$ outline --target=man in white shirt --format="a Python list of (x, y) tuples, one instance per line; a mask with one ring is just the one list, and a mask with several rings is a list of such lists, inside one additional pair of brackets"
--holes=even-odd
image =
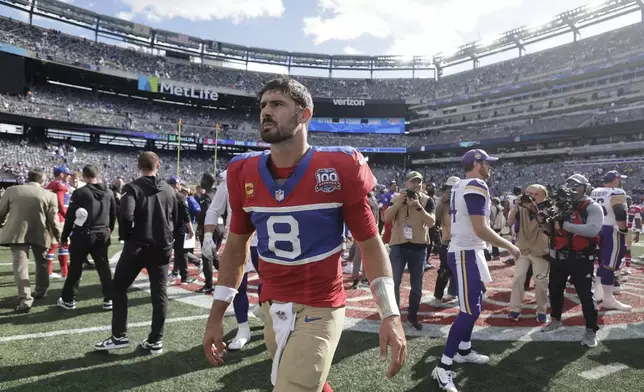
[[(251, 259), (248, 264), (237, 294), (233, 300), (233, 305), (238, 325), (237, 335), (228, 345), (228, 350), (233, 351), (240, 350), (251, 338), (251, 334), (248, 322), (249, 301), (247, 296), (248, 278), (248, 272), (257, 269), (258, 256), (257, 249), (257, 238), (254, 234), (251, 240)], [(223, 181), (219, 186), (210, 205), (206, 214), (204, 228), (204, 240), (202, 244), (202, 254), (206, 257), (212, 260), (218, 248), (217, 243), (213, 240), (213, 236), (219, 217), (222, 217), (226, 211), (230, 212), (230, 204), (228, 198), (228, 191), (226, 183), (227, 170), (222, 173)], [(229, 216), (225, 223), (224, 237), (227, 235), (230, 224)], [(261, 286), (257, 290), (261, 290)]]

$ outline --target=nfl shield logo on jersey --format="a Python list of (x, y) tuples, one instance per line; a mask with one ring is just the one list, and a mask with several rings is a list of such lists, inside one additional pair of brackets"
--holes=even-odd
[(316, 184), (315, 191), (318, 192), (323, 191), (321, 192), (329, 193), (341, 189), (341, 187), (338, 174), (334, 168), (324, 168), (322, 169), (318, 169), (316, 173)]
[(275, 197), (276, 201), (280, 202), (284, 200), (285, 194), (284, 190), (283, 190), (280, 189), (275, 191)]

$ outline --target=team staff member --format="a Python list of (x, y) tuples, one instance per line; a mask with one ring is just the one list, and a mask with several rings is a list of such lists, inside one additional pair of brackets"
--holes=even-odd
[(511, 310), (508, 316), (509, 319), (516, 321), (521, 317), (522, 304), (529, 268), (532, 267), (535, 278), (535, 294), (537, 306), (537, 320), (541, 323), (547, 323), (547, 294), (548, 290), (546, 278), (549, 266), (547, 258), (549, 251), (549, 240), (541, 228), (536, 218), (538, 204), (543, 202), (548, 196), (547, 190), (543, 185), (535, 184), (527, 188), (525, 194), (532, 198), (532, 202), (524, 203), (520, 197), (516, 202), (517, 207), (513, 208), (509, 214), (509, 225), (514, 226), (515, 217), (518, 212), (520, 224), (516, 232), (516, 246), (521, 250), (521, 255), (516, 261), (510, 302)]
[(407, 173), (405, 184), (406, 189), (392, 199), (392, 206), (385, 212), (385, 221), (392, 224), (390, 246), (391, 250), (390, 254), (397, 304), (400, 305), (400, 286), (405, 266), (409, 269), (411, 288), (409, 299), (408, 323), (417, 330), (422, 330), (423, 326), (417, 319), (417, 314), (422, 296), (422, 287), (424, 267), (427, 259), (427, 244), (429, 240), (428, 229), (434, 226), (435, 220), (433, 213), (435, 200), (424, 193), (420, 192), (423, 179), (421, 174), (415, 171)]
[[(570, 277), (580, 300), (586, 325), (586, 329), (581, 341), (582, 346), (594, 347), (598, 344), (596, 332), (599, 328), (597, 324), (598, 311), (596, 303), (593, 297), (592, 286), (598, 238), (604, 219), (604, 214), (601, 206), (587, 196), (590, 191), (590, 184), (586, 178), (579, 174), (574, 174), (565, 181), (565, 187), (574, 192), (573, 200), (574, 205), (572, 214), (563, 221), (557, 221), (554, 225), (554, 233), (548, 233), (552, 236), (549, 255), (551, 260), (549, 278), (549, 290), (552, 321), (541, 330), (545, 332), (553, 332), (563, 329), (561, 318), (566, 282)], [(548, 232), (550, 227), (546, 224), (545, 228)]]
[(66, 246), (71, 232), (70, 259), (70, 266), (69, 273), (63, 288), (62, 295), (58, 300), (58, 306), (68, 310), (76, 309), (75, 298), (78, 292), (83, 266), (88, 254), (91, 254), (101, 282), (103, 297), (103, 310), (112, 310), (111, 271), (109, 266), (108, 251), (110, 243), (110, 235), (114, 228), (117, 217), (116, 212), (116, 202), (113, 194), (105, 184), (99, 182), (99, 169), (93, 165), (86, 165), (81, 172), (86, 185), (75, 190), (71, 196), (68, 211), (68, 218), (65, 222), (61, 237), (61, 245)]
[(186, 238), (187, 233), (190, 239), (194, 234), (191, 221), (188, 202), (185, 196), (181, 191), (182, 187), (182, 182), (178, 176), (171, 176), (167, 183), (172, 187), (176, 194), (177, 204), (177, 208), (179, 212), (179, 216), (180, 224), (175, 227), (173, 248), (174, 252), (174, 268), (171, 274), (169, 275), (170, 283), (180, 275), (181, 279), (181, 284), (188, 284), (197, 281), (188, 275), (187, 257), (186, 256), (187, 251), (184, 246), (184, 242)]
[[(0, 245), (10, 247), (13, 259), (13, 272), (19, 295), (19, 305), (14, 310), (19, 313), (29, 312), (35, 299), (43, 298), (46, 294), (49, 284), (48, 264), (46, 256), (52, 241), (60, 240), (61, 229), (58, 219), (58, 205), (56, 196), (48, 190), (43, 189), (45, 178), (45, 172), (36, 169), (28, 171), (27, 184), (9, 187), (0, 199), (0, 224), (3, 228), (0, 232)], [(35, 293), (32, 298), (29, 275), (28, 255), (31, 248), (35, 263), (36, 284)]]
[[(223, 238), (223, 233), (216, 229), (216, 223), (211, 225), (206, 225), (206, 215), (216, 195), (215, 184), (215, 176), (209, 173), (204, 173), (201, 178), (200, 183), (201, 188), (206, 191), (201, 196), (199, 200), (200, 206), (200, 212), (197, 221), (197, 233), (198, 239), (201, 245), (203, 270), (205, 283), (203, 287), (197, 290), (198, 293), (211, 294), (214, 292), (213, 281), (213, 263), (215, 268), (219, 269), (219, 259), (218, 250)], [(211, 251), (212, 244), (208, 246), (204, 243), (206, 235), (213, 244), (216, 242), (215, 250)], [(216, 237), (213, 236), (216, 231)]]
[(163, 349), (162, 339), (167, 310), (167, 287), (166, 282), (172, 250), (174, 228), (180, 224), (176, 193), (168, 184), (157, 177), (161, 162), (156, 154), (150, 151), (141, 153), (138, 159), (138, 166), (141, 177), (124, 186), (121, 201), (119, 223), (119, 232), (125, 244), (114, 273), (113, 288), (112, 336), (94, 346), (96, 350), (108, 350), (128, 347), (127, 327), (128, 305), (127, 291), (143, 268), (147, 269), (150, 285), (152, 305), (153, 309), (151, 331), (147, 338), (142, 343), (142, 347), (154, 354), (162, 353)]

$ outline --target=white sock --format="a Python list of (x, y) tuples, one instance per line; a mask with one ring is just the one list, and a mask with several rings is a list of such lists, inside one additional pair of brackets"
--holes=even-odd
[(441, 359), (441, 363), (445, 364), (446, 365), (451, 366), (453, 362), (453, 359), (448, 357), (447, 356), (443, 354)]
[(239, 331), (250, 332), (250, 328), (249, 327), (248, 322), (243, 322), (245, 323), (239, 323), (238, 325), (238, 329)]
[(467, 341), (469, 342), (461, 342), (458, 347), (459, 350), (467, 350), (471, 349), (471, 341)]

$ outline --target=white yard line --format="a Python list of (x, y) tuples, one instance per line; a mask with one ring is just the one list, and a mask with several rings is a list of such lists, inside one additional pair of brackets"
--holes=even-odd
[(599, 366), (589, 370), (579, 373), (580, 376), (588, 380), (597, 380), (604, 377), (609, 375), (629, 368), (627, 365), (619, 363), (613, 363), (611, 364)]
[[(4, 343), (14, 341), (45, 338), (53, 337), (63, 335), (72, 335), (81, 334), (104, 331), (110, 331), (112, 327), (108, 325), (106, 326), (100, 326), (84, 328), (79, 328), (30, 334), (6, 336), (7, 337), (0, 337), (0, 343)], [(205, 314), (200, 315), (168, 319), (164, 322), (167, 324), (172, 323), (177, 323), (190, 321), (207, 319), (209, 315)], [(128, 324), (128, 328), (147, 327), (151, 325), (150, 321), (134, 323)]]

